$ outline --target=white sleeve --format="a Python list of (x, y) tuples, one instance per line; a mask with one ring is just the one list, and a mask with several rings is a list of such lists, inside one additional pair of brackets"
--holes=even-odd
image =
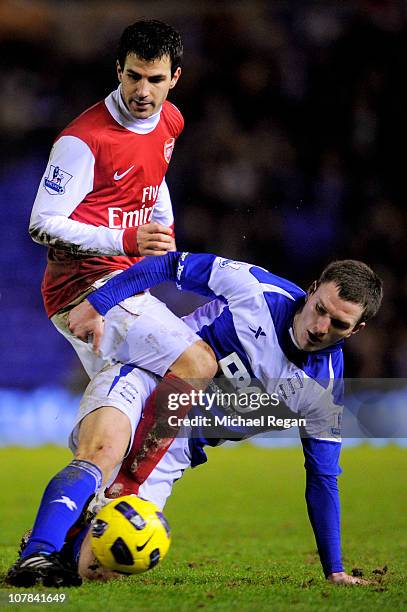
[(171, 199), (168, 187), (164, 178), (159, 189), (158, 196), (152, 214), (151, 221), (154, 221), (166, 226), (171, 226), (174, 222), (174, 218)]
[(208, 282), (208, 286), (216, 296), (225, 298), (230, 305), (243, 301), (256, 296), (263, 296), (264, 287), (249, 270), (255, 266), (244, 262), (236, 261), (219, 257), (215, 257)]
[(63, 136), (53, 146), (45, 173), (41, 181), (34, 204), (30, 221), (29, 232), (34, 241), (51, 246), (64, 249), (77, 254), (102, 255), (124, 255), (122, 239), (123, 230), (95, 226), (69, 219), (71, 214), (93, 188), (95, 158), (92, 152), (86, 143), (74, 136)]

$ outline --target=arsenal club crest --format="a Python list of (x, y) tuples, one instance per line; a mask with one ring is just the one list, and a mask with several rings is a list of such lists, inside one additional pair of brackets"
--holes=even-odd
[(169, 164), (175, 144), (175, 138), (170, 138), (165, 141), (164, 146), (164, 157), (167, 163)]
[(44, 186), (47, 192), (53, 195), (61, 195), (65, 193), (65, 188), (67, 184), (72, 177), (72, 175), (63, 170), (58, 166), (50, 165), (48, 176), (44, 178)]

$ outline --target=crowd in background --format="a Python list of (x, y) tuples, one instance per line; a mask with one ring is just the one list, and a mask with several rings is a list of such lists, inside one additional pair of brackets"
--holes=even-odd
[(168, 175), (175, 212), (178, 249), (213, 252), (234, 259), (252, 261), (307, 288), (325, 264), (335, 257), (364, 259), (384, 278), (386, 299), (380, 313), (359, 336), (349, 341), (346, 351), (346, 375), (350, 377), (407, 377), (407, 275), (405, 237), (407, 233), (406, 190), (403, 147), (406, 122), (406, 18), (402, 3), (380, 0), (352, 2), (280, 1), (206, 2), (197, 7), (187, 2), (61, 2), (5, 1), (0, 6), (0, 125), (2, 169), (0, 175), (3, 223), (0, 257), (1, 274), (0, 329), (4, 350), (0, 358), (0, 386), (32, 388), (46, 384), (72, 386), (81, 384), (79, 361), (47, 320), (41, 303), (40, 286), (47, 250), (31, 242), (27, 232), (30, 210), (54, 137), (75, 116), (116, 88), (115, 59), (116, 44), (123, 28), (141, 16), (168, 21), (182, 32), (185, 48), (183, 75), (171, 98), (183, 112), (187, 125), (175, 148)]

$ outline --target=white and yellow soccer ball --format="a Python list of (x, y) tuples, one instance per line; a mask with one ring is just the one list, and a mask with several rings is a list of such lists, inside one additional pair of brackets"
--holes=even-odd
[(155, 505), (134, 495), (128, 495), (116, 499), (103, 507), (92, 521), (91, 532), (91, 547), (96, 558), (105, 567), (126, 574), (135, 574), (144, 572), (156, 566), (167, 554), (171, 541), (169, 525), (164, 516)]

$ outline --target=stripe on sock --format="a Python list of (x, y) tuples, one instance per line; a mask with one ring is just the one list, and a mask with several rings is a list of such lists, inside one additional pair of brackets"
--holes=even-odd
[(79, 460), (75, 459), (70, 463), (75, 467), (84, 471), (91, 475), (95, 478), (95, 492), (101, 487), (102, 481), (102, 473), (99, 467), (92, 463), (88, 461), (84, 460)]

